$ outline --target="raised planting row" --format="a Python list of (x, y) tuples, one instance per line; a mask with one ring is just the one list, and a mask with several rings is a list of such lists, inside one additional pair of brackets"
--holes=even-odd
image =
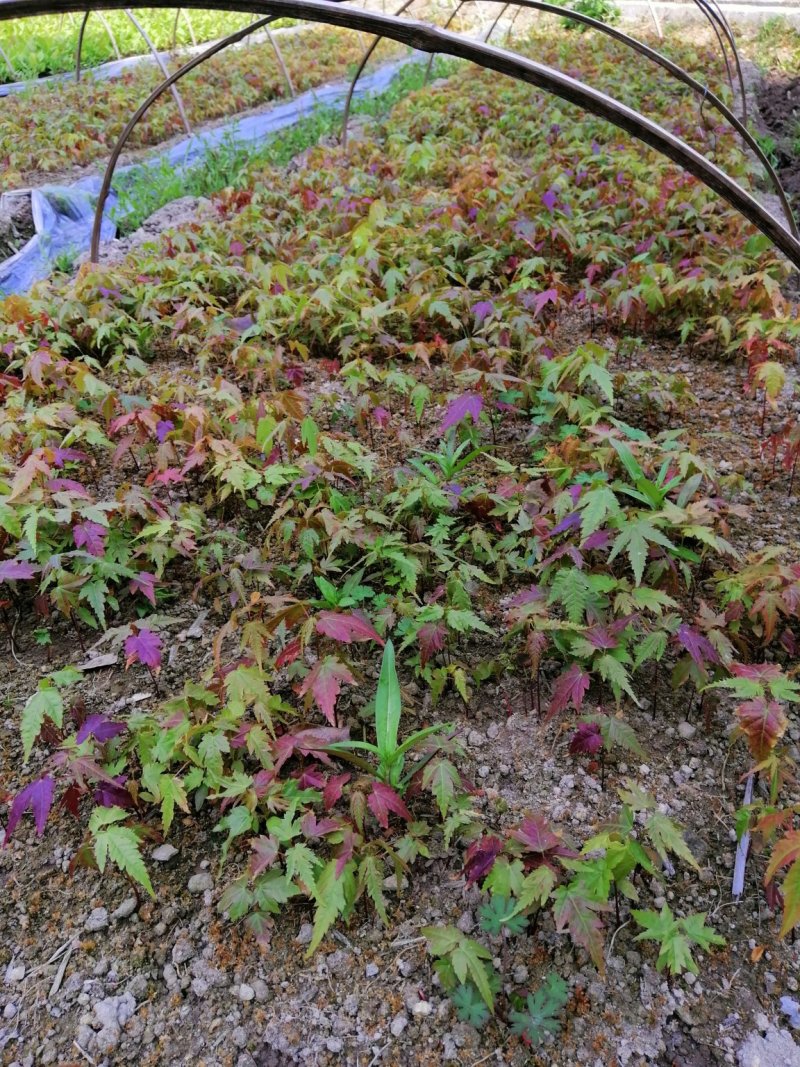
[[(77, 46), (83, 14), (68, 13), (23, 20), (13, 20), (0, 24), (0, 45), (7, 60), (0, 59), (0, 84), (35, 79), (61, 73), (74, 73), (76, 66)], [(221, 38), (249, 24), (251, 16), (243, 13), (185, 10), (177, 20), (174, 11), (134, 10), (135, 16), (158, 51), (169, 51), (176, 46), (189, 46)], [(147, 44), (134, 24), (124, 13), (110, 12), (104, 15), (91, 15), (85, 30), (81, 55), (81, 66), (85, 69), (123, 57), (148, 54)]]
[[(6, 188), (21, 187), (32, 182), (46, 181), (48, 175), (105, 160), (130, 116), (162, 77), (159, 71), (147, 64), (111, 81), (84, 81), (39, 86), (4, 100), (0, 114), (0, 163)], [(261, 41), (221, 53), (188, 75), (179, 85), (189, 121), (194, 128), (210, 120), (233, 116), (250, 108), (288, 97), (288, 88), (269, 41)], [(281, 40), (281, 51), (297, 93), (346, 76), (364, 52), (360, 36), (326, 27), (287, 37)], [(135, 129), (128, 143), (130, 150), (156, 146), (185, 130), (173, 98), (166, 93), (158, 100)], [(388, 43), (377, 57), (379, 62), (394, 52)]]
[[(19, 865), (31, 854), (26, 829), (69, 845), (76, 880), (118, 867), (148, 895), (165, 891), (148, 853), (156, 843), (211, 824), (224, 874), (217, 910), (267, 946), (286, 912), (308, 907), (307, 957), (343, 922), (394, 921), (398, 890), (422, 868), (480, 889), (479, 929), (440, 920), (419, 931), (459, 1017), (488, 1031), (515, 1058), (591, 1009), (571, 976), (555, 973), (562, 942), (602, 970), (614, 943), (671, 975), (710, 969), (727, 934), (732, 912), (705, 915), (724, 887), (705, 858), (712, 835), (751, 832), (761, 845), (747, 876), (784, 918), (758, 934), (780, 959), (778, 939), (800, 920), (795, 787), (784, 736), (795, 724), (800, 563), (794, 549), (757, 543), (745, 517), (746, 479), (697, 450), (679, 424), (694, 399), (682, 375), (631, 365), (652, 341), (683, 357), (747, 360), (746, 424), (760, 421), (774, 481), (790, 493), (799, 446), (785, 374), (800, 328), (780, 291), (786, 269), (759, 236), (691, 178), (608, 127), (521, 85), (470, 69), (409, 98), (349, 149), (317, 148), (288, 171), (267, 170), (214, 198), (213, 211), (115, 267), (56, 282), (0, 304), (3, 409), (0, 448), (0, 569), (6, 642), (22, 669), (27, 691), (12, 711), (20, 733), (6, 745), (6, 845)], [(507, 767), (518, 784), (542, 774), (556, 745), (566, 767), (590, 766), (599, 821), (570, 836), (542, 810), (527, 811), (473, 779), (467, 744), (477, 707), (496, 695), (494, 727), (522, 712), (543, 765)], [(630, 65), (623, 91), (748, 181), (735, 141), (670, 84)], [(691, 803), (647, 785), (643, 734), (676, 737), (674, 774), (710, 781)], [(612, 45), (584, 50), (540, 35), (528, 45), (602, 84), (617, 77), (622, 57)], [(683, 767), (677, 737), (693, 737), (692, 705), (714, 742), (734, 744), (724, 761)], [(751, 805), (734, 814), (718, 804), (720, 773), (732, 784), (750, 771), (758, 780)], [(523, 977), (503, 969), (516, 938), (528, 948)], [(110, 671), (120, 695), (113, 705), (91, 679)], [(180, 651), (205, 626), (208, 638), (197, 657)], [(712, 57), (685, 49), (684, 63), (708, 71)], [(693, 818), (692, 848), (676, 814)]]

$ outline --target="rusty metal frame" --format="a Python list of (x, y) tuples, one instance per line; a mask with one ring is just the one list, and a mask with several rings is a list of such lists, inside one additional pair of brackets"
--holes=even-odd
[[(421, 51), (443, 54), (473, 62), (482, 67), (515, 78), (560, 98), (610, 123), (668, 158), (691, 174), (743, 215), (779, 249), (796, 268), (800, 269), (800, 240), (722, 169), (671, 132), (621, 102), (582, 82), (543, 64), (485, 43), (466, 38), (429, 24), (358, 9), (330, 0), (191, 0), (197, 9), (243, 11), (275, 17), (286, 17), (331, 25), (388, 38)], [(92, 0), (0, 0), (0, 20), (44, 14), (93, 10)], [(102, 7), (107, 10), (125, 10), (128, 0), (103, 0)], [(172, 9), (181, 5), (174, 0), (149, 0), (151, 8)], [(192, 63), (197, 66), (212, 50), (207, 50)], [(233, 35), (219, 45), (219, 50), (233, 42)], [(175, 74), (168, 79), (170, 85), (177, 79)], [(162, 82), (161, 91), (169, 86)]]
[[(785, 191), (771, 162), (759, 143), (746, 126), (718, 96), (689, 74), (686, 70), (663, 54), (612, 26), (576, 11), (559, 7), (544, 0), (509, 0), (520, 9), (525, 8), (539, 10), (588, 26), (629, 47), (661, 67), (699, 96), (703, 103), (709, 102), (735, 130), (745, 144), (754, 154), (765, 171), (780, 203), (791, 233), (798, 237), (798, 227)], [(351, 82), (345, 104), (342, 125), (342, 144), (346, 150), (349, 118), (355, 87), (366, 65), (380, 42), (380, 38), (375, 37), (365, 52)], [(442, 28), (447, 29), (468, 0), (460, 0)], [(416, 0), (407, 0), (395, 11), (395, 17), (403, 14)], [(506, 2), (486, 37), (487, 43), (500, 18), (510, 4)], [(432, 54), (426, 68), (425, 79), (427, 83), (433, 59)]]

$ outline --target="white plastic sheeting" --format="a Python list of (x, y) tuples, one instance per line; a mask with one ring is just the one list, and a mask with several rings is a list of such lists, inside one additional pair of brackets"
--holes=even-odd
[[(101, 185), (101, 175), (92, 175), (68, 186), (46, 186), (31, 190), (35, 236), (11, 258), (0, 263), (0, 293), (25, 293), (34, 282), (51, 274), (53, 260), (63, 252), (76, 257), (89, 249), (96, 197)], [(193, 167), (209, 149), (213, 150), (224, 140), (246, 147), (261, 144), (272, 134), (295, 123), (321, 106), (342, 107), (348, 88), (348, 83), (338, 82), (305, 92), (293, 100), (270, 108), (259, 114), (232, 120), (211, 130), (185, 138), (169, 149), (136, 166), (159, 166), (166, 160), (175, 171)], [(421, 53), (412, 53), (409, 57), (382, 67), (360, 80), (355, 96), (383, 92), (403, 65), (427, 58)], [(117, 199), (111, 194), (105, 206), (102, 233), (104, 242), (114, 237), (116, 228), (110, 216)], [(119, 167), (117, 175), (131, 168)]]

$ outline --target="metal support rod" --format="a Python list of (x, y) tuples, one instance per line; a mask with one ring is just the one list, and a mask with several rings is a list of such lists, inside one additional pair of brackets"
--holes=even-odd
[(651, 16), (654, 23), (657, 34), (660, 40), (664, 39), (663, 31), (654, 5), (653, 0), (648, 0), (648, 4)]
[(296, 98), (296, 94), (288, 68), (284, 60), (276, 39), (268, 26), (266, 32), (277, 62), (280, 68), (292, 99)]
[[(454, 21), (464, 6), (466, 0), (459, 0), (458, 4), (448, 17), (444, 25), (443, 29), (448, 30), (453, 21)], [(425, 69), (423, 84), (427, 85), (430, 77), (435, 56), (435, 53), (431, 53)], [(487, 42), (491, 32), (491, 28), (486, 38)]]
[(9, 71), (12, 81), (15, 81), (17, 77), (15, 70), (9, 58), (2, 45), (0, 45), (0, 59), (1, 57)]
[(748, 121), (747, 98), (746, 87), (740, 58), (734, 34), (729, 22), (717, 0), (705, 0), (714, 13), (730, 45), (733, 54), (741, 96), (742, 112), (742, 120), (746, 125)]
[(99, 11), (96, 13), (101, 22), (104, 27), (109, 38), (117, 60), (121, 60), (122, 58), (121, 52), (111, 26), (103, 12)]
[[(169, 77), (169, 72), (160, 54), (142, 25), (130, 9), (124, 8), (126, 15), (145, 41), (162, 73), (165, 79)], [(177, 89), (171, 85), (171, 92), (179, 112), (186, 134), (192, 136), (192, 130), (181, 96)]]
[[(386, 37), (418, 50), (436, 52), (473, 62), (484, 68), (525, 82), (605, 120), (665, 156), (704, 184), (745, 217), (777, 247), (796, 268), (800, 269), (800, 240), (781, 224), (751, 195), (719, 167), (667, 129), (618, 100), (556, 69), (485, 43), (467, 39), (422, 22), (399, 19), (371, 11), (367, 12), (330, 0), (193, 0), (193, 6), (205, 10), (249, 11), (331, 25)], [(67, 11), (85, 11), (93, 0), (0, 0), (0, 20)], [(174, 9), (176, 0), (150, 0), (151, 8)], [(127, 0), (103, 0), (107, 10), (124, 10)]]
[(106, 167), (95, 210), (90, 249), (90, 262), (98, 263), (100, 237), (104, 208), (111, 186), (116, 165), (127, 141), (136, 124), (163, 92), (192, 70), (219, 52), (273, 21), (276, 16), (266, 16), (222, 40), (217, 42), (200, 54), (191, 59), (175, 72), (167, 76), (148, 96), (131, 117), (117, 140)]

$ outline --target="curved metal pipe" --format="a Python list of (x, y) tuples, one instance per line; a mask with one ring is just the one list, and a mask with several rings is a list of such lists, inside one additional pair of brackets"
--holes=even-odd
[(121, 52), (111, 26), (106, 17), (102, 11), (98, 11), (97, 15), (105, 29), (110, 41), (116, 57), (119, 60), (123, 59), (122, 58)]
[[(466, 39), (425, 23), (401, 20), (375, 12), (366, 12), (329, 0), (193, 0), (193, 7), (210, 10), (250, 11), (322, 23), (384, 36), (418, 50), (441, 53), (474, 62), (480, 66), (525, 82), (552, 94), (610, 123), (664, 155), (704, 184), (744, 216), (778, 248), (794, 266), (800, 269), (800, 242), (734, 180), (700, 153), (668, 130), (606, 94), (545, 65), (484, 43)], [(0, 0), (0, 20), (73, 10), (85, 11), (92, 0)], [(123, 9), (128, 0), (103, 0), (107, 10)], [(153, 8), (175, 8), (175, 0), (149, 0)]]
[[(140, 34), (148, 46), (165, 79), (169, 77), (169, 73), (163, 60), (146, 31), (130, 9), (125, 8), (125, 14)], [(177, 107), (187, 135), (192, 136), (192, 131), (181, 96), (176, 88), (171, 87), (171, 92)]]
[[(349, 120), (353, 96), (357, 82), (377, 47), (383, 39), (381, 36), (375, 36), (365, 51), (351, 81), (346, 98), (343, 112), (341, 142), (343, 151), (347, 150), (348, 130)], [(403, 4), (389, 17), (396, 18), (405, 12), (416, 0), (404, 0)]]
[[(798, 236), (798, 229), (792, 209), (779, 177), (772, 164), (759, 143), (744, 124), (720, 98), (681, 67), (663, 54), (614, 27), (579, 12), (561, 8), (544, 0), (513, 0), (519, 8), (531, 8), (572, 20), (596, 30), (629, 47), (661, 67), (697, 94), (703, 102), (709, 102), (735, 130), (745, 144), (755, 155), (764, 169), (779, 200), (789, 228), (793, 235)], [(347, 127), (352, 99), (357, 81), (380, 40), (376, 37), (371, 44), (355, 73), (348, 92), (344, 111), (342, 133), (342, 146), (346, 150), (347, 140)], [(444, 27), (446, 29), (466, 1), (461, 0)], [(415, 0), (407, 0), (394, 14), (399, 17)], [(426, 71), (426, 82), (432, 61), (432, 56)], [(500, 13), (506, 10), (507, 3)]]
[(706, 0), (707, 4), (716, 15), (718, 20), (729, 43), (733, 54), (740, 90), (742, 105), (742, 120), (746, 125), (748, 121), (747, 98), (746, 89), (741, 62), (733, 30), (718, 0)]
[(104, 175), (95, 210), (90, 249), (90, 262), (98, 263), (100, 237), (104, 210), (118, 159), (131, 133), (140, 119), (160, 95), (186, 74), (228, 46), (238, 42), (257, 30), (275, 20), (275, 16), (268, 16), (253, 23), (211, 46), (202, 53), (192, 58), (178, 70), (164, 79), (149, 95), (132, 115), (119, 137), (110, 156)]
[(735, 102), (736, 91), (734, 86), (733, 75), (728, 56), (727, 50), (724, 43), (715, 17), (712, 13), (710, 7), (702, 0), (694, 0), (695, 4), (705, 17), (709, 24), (717, 40), (725, 65), (727, 78), (731, 92), (732, 101)]

